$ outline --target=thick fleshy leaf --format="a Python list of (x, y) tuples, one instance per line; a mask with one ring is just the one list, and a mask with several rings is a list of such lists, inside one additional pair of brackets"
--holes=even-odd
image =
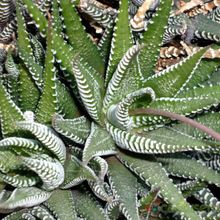
[(209, 19), (203, 14), (202, 13), (197, 15), (195, 20), (196, 24), (195, 36), (198, 38), (219, 42), (220, 40), (220, 34), (219, 29), (220, 25), (219, 23)]
[(13, 13), (13, 11), (15, 8), (14, 2), (10, 1), (1, 1), (0, 4), (0, 19), (2, 23), (8, 22), (10, 18), (12, 13)]
[(119, 62), (127, 51), (133, 44), (132, 43), (132, 39), (130, 27), (128, 18), (129, 16), (128, 6), (129, 2), (126, 0), (120, 0), (120, 6), (117, 18), (116, 19), (116, 23), (114, 29), (113, 38), (112, 38), (110, 55), (107, 72), (106, 79), (106, 84), (109, 82), (112, 76), (116, 69)]
[(203, 165), (190, 157), (183, 154), (176, 154), (171, 157), (171, 155), (162, 155), (157, 157), (157, 161), (162, 163), (166, 170), (170, 173), (177, 176), (183, 177), (187, 177), (191, 179), (197, 179), (203, 181), (208, 181), (206, 182), (217, 184), (215, 185), (220, 186), (220, 174), (215, 171), (211, 170), (204, 165)]
[(111, 42), (113, 34), (114, 24), (114, 23), (115, 22), (111, 21), (106, 28), (98, 44), (98, 48), (104, 60), (105, 65), (107, 66), (109, 58), (110, 51), (111, 47)]
[(0, 150), (9, 149), (17, 148), (22, 150), (22, 148), (27, 149), (33, 150), (35, 151), (42, 152), (43, 150), (43, 148), (38, 141), (31, 139), (15, 137), (8, 137), (10, 138), (6, 138), (0, 141)]
[(56, 219), (62, 219), (75, 220), (77, 219), (76, 214), (75, 208), (74, 206), (74, 202), (72, 194), (70, 190), (55, 190), (49, 199), (43, 204), (55, 215)]
[(42, 65), (44, 64), (45, 52), (45, 51), (41, 42), (40, 41), (37, 37), (37, 36), (32, 35), (31, 33), (30, 35), (30, 42), (31, 44), (34, 57), (35, 60), (37, 64)]
[(104, 92), (104, 85), (103, 81), (96, 71), (90, 66), (82, 59), (76, 58), (73, 62), (73, 71), (77, 84), (80, 95), (81, 98), (84, 104), (86, 109), (89, 114), (96, 122), (101, 123), (103, 119), (102, 118), (102, 103)]
[(17, 106), (18, 102), (18, 97), (19, 99), (18, 92), (18, 83), (19, 71), (17, 65), (15, 63), (11, 52), (8, 52), (7, 57), (5, 64), (5, 69), (6, 69), (8, 74), (6, 74), (5, 85), (12, 99), (15, 103)]
[(18, 24), (18, 41), (19, 55), (22, 59), (24, 61), (25, 65), (28, 69), (34, 81), (40, 90), (42, 88), (43, 80), (42, 75), (43, 69), (40, 65), (36, 63), (33, 57), (33, 52), (31, 48), (30, 40), (27, 32), (26, 29), (24, 18), (22, 15), (22, 13), (18, 3), (16, 5), (16, 9)]
[(204, 211), (200, 211), (199, 214), (202, 219), (219, 219), (220, 217), (220, 213), (218, 211), (212, 210), (208, 212)]
[(63, 183), (64, 179), (64, 171), (63, 167), (57, 159), (53, 159), (48, 157), (50, 156), (43, 155), (44, 156), (26, 157), (22, 157), (23, 164), (33, 171), (36, 172), (41, 179), (43, 183), (43, 185), (42, 187), (47, 190), (52, 190), (58, 187)]
[[(209, 59), (203, 58), (194, 70), (194, 72), (190, 79), (189, 79), (185, 85), (185, 86), (182, 91), (179, 92), (179, 95), (175, 96), (178, 97), (188, 89), (192, 89), (194, 87), (199, 85), (209, 79), (213, 78), (212, 73), (219, 67), (219, 63), (218, 59)], [(218, 50), (220, 46), (218, 45), (214, 45), (210, 47), (213, 49)]]
[(164, 169), (161, 165), (162, 164), (157, 163), (154, 157), (149, 155), (148, 155), (146, 160), (145, 157), (147, 156), (135, 156), (127, 154), (120, 152), (118, 155), (121, 161), (131, 170), (137, 174), (140, 178), (146, 182), (146, 184), (150, 184), (153, 189), (157, 188), (160, 189), (160, 193), (163, 198), (172, 205), (173, 209), (174, 209), (181, 213), (181, 215), (191, 219), (199, 220), (200, 218), (185, 200), (182, 194), (177, 189), (170, 179), (169, 180), (168, 175)]
[[(218, 132), (220, 132), (220, 114), (217, 112), (208, 112), (208, 113), (201, 115), (199, 115), (195, 118), (193, 119), (204, 125)], [(207, 139), (211, 140), (214, 139), (207, 134), (195, 128), (194, 128), (187, 124), (180, 123), (174, 125), (169, 129), (171, 129), (180, 133), (191, 136), (197, 139)]]
[(135, 176), (128, 170), (114, 157), (111, 157), (107, 159), (107, 161), (109, 166), (109, 170), (108, 175), (111, 187), (116, 198), (118, 198), (120, 202), (119, 207), (119, 208), (126, 218), (126, 219), (133, 220), (139, 220), (138, 208), (137, 201), (137, 180)]
[(37, 5), (30, 0), (22, 0), (22, 1), (24, 5), (27, 9), (32, 18), (34, 19), (37, 25), (37, 26), (43, 35), (44, 33), (45, 35), (47, 28), (47, 22), (46, 18), (42, 12), (38, 9)]
[[(180, 98), (171, 98), (165, 97), (161, 98), (157, 98), (149, 104), (145, 105), (147, 106), (141, 106), (145, 108), (150, 108), (160, 110), (164, 110), (164, 111), (176, 113), (182, 115), (188, 116), (195, 115), (195, 113), (201, 113), (211, 109), (213, 107), (217, 107), (220, 101), (219, 102), (220, 98), (219, 95), (220, 87), (209, 87), (211, 88), (204, 89), (198, 88), (193, 91), (189, 90), (189, 95), (188, 97)], [(161, 116), (157, 116), (149, 115), (145, 114), (147, 115), (132, 116), (132, 119), (134, 123), (134, 127), (143, 126), (149, 124), (158, 124), (162, 122), (162, 123), (170, 121), (170, 119), (165, 119), (165, 118)], [(196, 92), (198, 96), (193, 96)]]
[(26, 187), (28, 188), (23, 188), (15, 189), (12, 193), (8, 199), (0, 204), (0, 209), (14, 209), (18, 208), (31, 207), (35, 205), (37, 205), (43, 202), (48, 199), (51, 195), (51, 192), (48, 192), (35, 187)]
[(65, 169), (65, 178), (61, 188), (65, 189), (70, 188), (77, 185), (86, 180), (90, 180), (95, 181), (99, 179), (91, 168), (85, 165), (76, 157), (72, 155), (66, 161), (64, 171)]
[(36, 185), (40, 180), (37, 176), (33, 176), (32, 177), (33, 173), (29, 173), (29, 175), (26, 171), (26, 174), (20, 175), (19, 174), (13, 175), (9, 175), (1, 174), (0, 172), (0, 179), (6, 183), (12, 186), (17, 188), (26, 187), (30, 187)]
[(98, 171), (95, 172), (98, 173), (98, 177), (102, 180), (104, 181), (105, 175), (107, 174), (108, 170), (108, 164), (105, 159), (101, 158), (103, 157), (95, 156), (91, 161), (91, 163), (96, 163), (97, 166), (97, 163), (99, 167)]
[(30, 212), (32, 215), (40, 219), (55, 220), (55, 217), (45, 208), (40, 206), (36, 206), (32, 208)]
[(77, 118), (71, 119), (62, 119), (64, 118), (60, 115), (56, 115), (58, 114), (54, 115), (52, 125), (53, 123), (53, 128), (59, 133), (73, 141), (80, 144), (83, 144), (87, 138), (89, 134), (90, 130), (90, 124), (88, 120), (83, 116)]
[(74, 202), (75, 207), (78, 214), (84, 218), (85, 218), (88, 220), (95, 220), (93, 219), (100, 220), (109, 220), (108, 216), (105, 214), (103, 209), (96, 199), (87, 191), (81, 187), (82, 188), (77, 189), (73, 189), (72, 191)]
[[(121, 130), (107, 123), (107, 128), (110, 133), (118, 146), (122, 148), (133, 152), (140, 153), (156, 154), (180, 152), (197, 150), (198, 151), (208, 151), (212, 150), (211, 146), (207, 143), (200, 140), (196, 140), (192, 138), (179, 134), (179, 138), (177, 140), (176, 137), (177, 133), (170, 131), (168, 133), (166, 129), (162, 134), (160, 130), (153, 131), (150, 133), (145, 135), (143, 134), (137, 134)], [(217, 150), (217, 148), (213, 150)]]
[(4, 151), (0, 151), (0, 171), (3, 173), (7, 173), (11, 171), (13, 172), (13, 171), (22, 167), (22, 162), (13, 152), (6, 150), (8, 151), (2, 150)]
[(57, 33), (60, 34), (61, 34), (63, 30), (63, 26), (62, 21), (60, 14), (60, 10), (63, 10), (59, 7), (61, 6), (59, 5), (58, 1), (52, 1), (52, 26), (55, 30), (56, 28)]
[(97, 4), (96, 2), (90, 1), (86, 1), (88, 2), (81, 2), (80, 7), (83, 12), (87, 14), (95, 21), (101, 26), (105, 28), (107, 28), (108, 25), (113, 22), (114, 18), (117, 14), (117, 11), (114, 9), (109, 7), (105, 9), (101, 3)]
[(12, 212), (12, 213), (1, 219), (4, 220), (15, 220), (22, 219), (23, 214), (27, 213), (27, 210), (26, 209), (22, 209), (22, 210)]
[(105, 211), (111, 220), (117, 219), (119, 217), (120, 213), (119, 207), (120, 201), (116, 199), (117, 200), (112, 201), (111, 203), (107, 203), (105, 207)]
[(145, 79), (149, 76), (154, 72), (155, 64), (156, 64), (157, 56), (159, 56), (159, 50), (162, 42), (164, 31), (165, 33), (165, 27), (167, 24), (172, 2), (171, 0), (161, 0), (159, 6), (152, 19), (152, 22), (147, 26), (147, 30), (143, 35), (143, 37), (140, 42), (146, 44), (145, 49), (141, 51), (138, 57), (140, 68), (141, 75), (143, 76), (143, 79)]
[(111, 202), (112, 200), (112, 196), (107, 193), (105, 189), (104, 181), (100, 180), (96, 180), (98, 181), (88, 181), (88, 184), (92, 190), (95, 195), (99, 198), (104, 201)]
[(63, 1), (59, 1), (59, 2), (61, 6), (63, 18), (64, 18), (64, 23), (66, 27), (66, 31), (68, 36), (68, 39), (73, 48), (74, 53), (79, 55), (84, 58), (85, 61), (94, 68), (97, 72), (102, 74), (103, 76), (104, 74), (104, 63), (96, 45), (92, 43), (92, 42), (87, 35), (83, 27), (77, 12), (74, 4), (72, 4), (71, 0), (67, 0)]
[[(123, 56), (117, 66), (116, 66), (111, 78), (108, 83), (107, 86), (106, 92), (103, 103), (104, 110), (106, 111), (109, 106), (114, 103), (120, 102), (120, 98), (122, 98), (129, 93), (128, 87), (135, 88), (139, 86), (140, 82), (140, 77), (136, 75), (137, 65), (135, 65), (136, 57), (142, 46), (140, 45), (135, 45), (131, 47), (123, 54)], [(126, 85), (126, 89), (121, 85)], [(125, 84), (128, 82), (129, 80), (129, 84)], [(126, 80), (125, 78), (127, 78), (127, 81)]]
[[(35, 112), (35, 110), (37, 106), (40, 95), (40, 92), (30, 75), (29, 71), (28, 70), (23, 63), (22, 63), (18, 65), (18, 66), (20, 74), (19, 75), (19, 89), (18, 87), (19, 95), (19, 106), (23, 112), (28, 111), (26, 110)], [(31, 87), (31, 91), (30, 89)]]
[(17, 125), (20, 129), (29, 131), (39, 139), (50, 151), (56, 155), (56, 156), (61, 162), (63, 165), (66, 158), (66, 148), (64, 144), (60, 138), (56, 136), (54, 132), (49, 128), (46, 126), (42, 124), (37, 123), (33, 122), (23, 121), (22, 122), (18, 122), (16, 123)]
[(42, 93), (39, 101), (38, 104), (36, 112), (36, 120), (41, 123), (47, 124), (51, 124), (52, 116), (57, 112), (58, 108), (57, 100), (56, 77), (56, 69), (54, 65), (54, 57), (52, 51), (51, 33), (49, 27), (48, 31), (47, 40), (47, 48), (45, 62), (44, 78), (43, 87)]
[[(57, 62), (62, 64), (63, 70), (67, 70), (65, 72), (67, 77), (71, 84), (70, 86), (74, 88), (76, 88), (76, 86), (74, 78), (72, 74), (72, 61), (76, 53), (73, 52), (73, 48), (68, 45), (67, 44), (63, 39), (63, 37), (58, 31), (53, 28), (51, 28), (52, 42), (54, 51), (53, 51), (55, 56), (56, 53)], [(48, 34), (46, 33), (48, 22), (45, 16), (31, 0), (22, 0), (29, 13), (35, 22), (40, 31), (42, 35)]]
[(150, 95), (150, 99), (154, 100), (155, 98), (155, 94), (153, 90), (149, 87), (146, 88), (143, 88), (127, 95), (118, 103), (116, 104), (111, 106), (108, 110), (107, 115), (107, 119), (115, 126), (123, 130), (128, 130), (130, 129), (132, 125), (132, 121), (130, 117), (129, 116), (129, 109), (134, 102), (142, 97)]
[(92, 157), (98, 156), (102, 156), (111, 154), (115, 154), (116, 152), (115, 144), (111, 137), (106, 130), (99, 126), (94, 123), (92, 123), (91, 127), (91, 131), (85, 143), (85, 147), (83, 151), (83, 155), (82, 159), (85, 164), (87, 164)]
[(14, 123), (16, 122), (14, 121), (20, 121), (24, 120), (23, 114), (21, 111), (15, 104), (11, 99), (9, 95), (6, 91), (6, 90), (2, 84), (2, 82), (0, 82), (0, 113), (1, 127), (1, 131), (4, 137), (5, 136), (11, 136), (15, 134), (18, 130)]
[(203, 49), (186, 58), (184, 60), (177, 64), (170, 67), (163, 71), (148, 78), (143, 84), (146, 87), (150, 87), (155, 91), (156, 95), (156, 97), (172, 97), (177, 95), (179, 91), (181, 91), (187, 84), (187, 83), (193, 75), (197, 65), (199, 64), (201, 58), (205, 51), (205, 49)]
[[(207, 184), (203, 182), (201, 182), (197, 180), (189, 180), (175, 184), (178, 189), (182, 191), (185, 196), (186, 192), (188, 195), (188, 192), (194, 190), (195, 188), (197, 189), (204, 188)], [(190, 194), (191, 196), (191, 193)]]
[(58, 103), (57, 103), (59, 111), (65, 118), (75, 118), (80, 116), (79, 110), (78, 109), (77, 104), (71, 95), (67, 87), (58, 80), (56, 80), (57, 96)]

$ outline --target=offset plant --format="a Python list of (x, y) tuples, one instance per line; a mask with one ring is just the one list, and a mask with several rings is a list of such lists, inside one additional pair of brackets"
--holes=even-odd
[[(220, 116), (218, 110), (220, 99), (219, 79), (214, 72), (219, 65), (219, 60), (208, 60), (202, 57), (208, 48), (201, 49), (177, 64), (161, 72), (154, 74), (157, 59), (172, 5), (172, 0), (161, 1), (141, 39), (134, 44), (129, 24), (129, 4), (127, 0), (121, 0), (116, 20), (114, 14), (98, 2), (90, 0), (83, 4), (84, 10), (106, 30), (98, 45), (94, 44), (85, 32), (77, 10), (78, 1), (40, 1), (36, 4), (30, 0), (16, 1), (17, 39), (17, 56), (9, 50), (4, 68), (8, 73), (2, 75), (0, 86), (0, 112), (2, 139), (0, 143), (0, 213), (10, 213), (3, 219), (117, 219), (122, 215), (127, 219), (149, 219), (154, 215), (159, 219), (218, 219), (220, 214), (219, 201), (209, 189), (209, 183), (220, 187), (219, 162), (219, 123)], [(31, 17), (35, 23), (36, 31), (27, 24)], [(194, 205), (188, 197), (194, 197), (200, 202)], [(219, 45), (213, 45), (212, 49), (218, 49)], [(43, 50), (46, 43), (46, 52)]]

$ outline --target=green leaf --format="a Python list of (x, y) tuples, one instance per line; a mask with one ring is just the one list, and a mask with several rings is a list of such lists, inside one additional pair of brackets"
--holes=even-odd
[(145, 210), (146, 212), (147, 207), (151, 209), (152, 206), (154, 202), (157, 198), (159, 193), (159, 189), (154, 189), (156, 190), (151, 191), (145, 196), (140, 199), (140, 210)]
[(43, 202), (48, 199), (51, 195), (51, 192), (48, 192), (35, 187), (28, 187), (26, 188), (18, 188), (14, 190), (8, 199), (0, 204), (0, 209), (14, 209), (18, 208), (31, 207), (35, 205), (37, 205)]
[(44, 149), (38, 141), (31, 139), (15, 137), (10, 137), (8, 138), (4, 138), (4, 139), (0, 141), (0, 150), (10, 149), (14, 150), (15, 148), (22, 149), (22, 148), (40, 152), (44, 152)]
[(37, 37), (31, 34), (30, 35), (30, 42), (31, 44), (34, 57), (36, 63), (40, 65), (43, 65), (44, 63), (45, 52), (43, 46), (40, 41)]
[(19, 77), (19, 86), (18, 90), (19, 94), (19, 106), (23, 112), (27, 111), (27, 110), (35, 112), (40, 95), (40, 92), (30, 75), (30, 74), (24, 64), (20, 64), (18, 67), (20, 72)]
[(139, 53), (138, 57), (138, 61), (140, 65), (140, 71), (143, 78), (144, 79), (153, 74), (158, 55), (159, 57), (159, 52), (166, 26), (168, 22), (168, 18), (171, 10), (172, 2), (171, 0), (161, 0), (160, 3), (159, 7), (153, 16), (152, 21), (147, 27), (147, 31), (143, 34), (143, 37), (140, 42), (145, 44), (145, 48)]
[(13, 171), (22, 167), (22, 162), (19, 157), (15, 155), (12, 151), (7, 150), (3, 150), (3, 152), (1, 149), (0, 154), (0, 171), (3, 173), (7, 173), (11, 171), (13, 172)]
[(107, 202), (111, 202), (113, 198), (112, 197), (112, 196), (107, 193), (109, 192), (106, 192), (105, 186), (105, 182), (102, 180), (98, 180), (94, 181), (88, 181), (88, 184), (90, 188), (91, 188), (93, 192), (96, 196), (97, 197), (102, 200)]
[(217, 70), (211, 73), (210, 78), (202, 83), (201, 82), (201, 86), (206, 86), (211, 85), (215, 86), (216, 85), (220, 85), (220, 76), (219, 78), (220, 69), (217, 69)]
[(112, 136), (109, 136), (108, 132), (99, 126), (94, 123), (92, 123), (91, 127), (91, 131), (85, 143), (85, 146), (83, 151), (83, 155), (82, 159), (85, 164), (87, 164), (92, 157), (98, 156), (102, 156), (111, 154), (115, 154), (116, 152), (115, 144), (111, 137)]
[[(138, 134), (121, 130), (107, 123), (107, 129), (112, 136), (116, 143), (120, 148), (128, 150), (132, 152), (141, 153), (154, 154), (169, 153), (198, 150), (203, 151), (209, 151), (213, 148), (207, 143), (200, 140), (196, 140), (192, 138), (168, 130), (164, 130), (158, 129), (158, 130), (146, 133)], [(219, 147), (217, 149), (219, 152)], [(216, 152), (216, 148), (214, 149)]]
[[(55, 56), (56, 53), (57, 62), (60, 63), (62, 62), (63, 69), (67, 69), (66, 73), (68, 77), (68, 79), (71, 83), (71, 87), (75, 88), (76, 86), (74, 78), (72, 74), (72, 61), (76, 54), (71, 46), (67, 45), (66, 41), (65, 43), (63, 39), (63, 38), (59, 32), (53, 28), (51, 30), (52, 42), (54, 51), (53, 51)], [(41, 32), (41, 33), (46, 34), (47, 27), (48, 23), (44, 15), (32, 1), (28, 0), (22, 0), (29, 13), (32, 17)]]
[(81, 2), (79, 6), (81, 10), (92, 18), (92, 20), (93, 20), (98, 23), (101, 27), (106, 28), (109, 24), (110, 23), (114, 21), (114, 18), (117, 13), (117, 11), (110, 7), (106, 8), (103, 7), (104, 5), (96, 3), (94, 0), (94, 2), (90, 1), (91, 2)]
[(108, 110), (107, 115), (107, 119), (115, 126), (123, 130), (129, 130), (132, 124), (132, 121), (130, 120), (129, 113), (129, 109), (134, 102), (143, 97), (150, 96), (150, 99), (154, 100), (155, 98), (155, 94), (153, 90), (149, 87), (145, 88), (142, 88), (134, 92), (130, 93), (123, 98), (120, 102), (116, 104), (111, 106)]
[[(105, 159), (99, 156), (95, 156), (92, 160), (91, 159), (89, 165), (91, 165), (92, 169), (96, 172), (99, 178), (99, 179), (104, 181), (104, 179), (107, 173), (108, 169), (108, 164)], [(98, 169), (96, 168), (97, 166), (98, 164)], [(95, 164), (95, 169), (94, 167)]]
[[(194, 70), (194, 73), (183, 89), (184, 90), (180, 91), (178, 96), (176, 97), (180, 97), (183, 92), (183, 95), (186, 90), (187, 92), (187, 89), (191, 89), (194, 87), (199, 85), (209, 79), (211, 80), (213, 77), (212, 73), (219, 67), (219, 60), (217, 59), (209, 59), (203, 58)], [(211, 46), (212, 49), (218, 50), (220, 47), (218, 44)]]
[(220, 215), (219, 212), (212, 210), (208, 212), (204, 211), (200, 211), (199, 214), (202, 219), (206, 219), (210, 220), (215, 219), (219, 219)]
[(43, 204), (55, 215), (56, 219), (60, 219), (77, 220), (76, 211), (75, 212), (74, 202), (72, 194), (70, 190), (55, 190), (49, 199)]
[(53, 130), (42, 124), (37, 123), (33, 122), (23, 121), (22, 122), (18, 122), (16, 123), (19, 128), (23, 130), (29, 131), (34, 135), (43, 143), (45, 147), (49, 150), (59, 159), (62, 164), (64, 164), (66, 157), (66, 148), (62, 140), (54, 134)]
[(106, 80), (106, 84), (109, 82), (112, 77), (112, 76), (116, 69), (118, 64), (122, 58), (129, 48), (133, 45), (132, 40), (131, 32), (129, 22), (129, 12), (128, 10), (129, 6), (129, 2), (126, 0), (120, 0), (119, 4), (120, 4), (117, 18), (116, 19), (116, 23), (114, 29), (113, 38), (112, 38), (110, 55), (107, 72), (105, 82)]
[(48, 30), (47, 41), (47, 48), (45, 61), (44, 80), (43, 90), (39, 101), (38, 104), (36, 112), (36, 120), (41, 123), (47, 124), (51, 124), (52, 118), (52, 117), (57, 111), (57, 101), (56, 78), (56, 69), (54, 65), (54, 57), (52, 51), (51, 33), (50, 28), (50, 26)]
[(77, 118), (71, 119), (62, 119), (64, 118), (60, 115), (55, 114), (53, 118), (53, 128), (59, 133), (73, 141), (77, 143), (81, 144), (85, 143), (90, 131), (90, 122), (83, 116)]
[(59, 111), (60, 112), (64, 115), (65, 118), (75, 118), (80, 116), (80, 114), (77, 105), (76, 101), (73, 98), (65, 85), (63, 84), (58, 80), (56, 80), (57, 96), (58, 103), (57, 103)]
[(118, 218), (120, 214), (119, 206), (120, 202), (120, 201), (116, 199), (117, 200), (115, 200), (111, 202), (106, 204), (105, 209), (105, 211), (109, 217), (109, 219), (114, 220)]
[(137, 66), (136, 63), (136, 57), (138, 53), (142, 47), (142, 45), (134, 45), (128, 49), (116, 67), (116, 69), (109, 82), (108, 83), (103, 103), (104, 111), (108, 109), (111, 104), (114, 104), (118, 102), (126, 95), (138, 89), (139, 89), (140, 83), (140, 79)]
[(100, 220), (107, 220), (109, 219), (105, 213), (101, 206), (95, 198), (87, 191), (83, 188), (82, 187), (78, 189), (73, 189), (72, 192), (74, 200), (74, 203), (77, 213), (84, 218), (88, 220), (95, 220), (93, 219)]
[[(212, 93), (211, 94), (211, 90), (207, 89), (208, 90), (204, 89), (202, 90), (203, 92), (202, 96), (193, 96), (185, 98), (162, 98), (156, 99), (150, 103), (147, 107), (155, 109), (158, 109), (179, 114), (189, 116), (187, 115), (192, 115), (196, 113), (201, 113), (206, 111), (204, 110), (208, 110), (212, 107), (214, 107), (218, 106), (219, 102), (219, 97), (218, 99), (219, 93), (219, 87), (218, 90), (217, 90)], [(156, 124), (157, 122), (157, 116), (154, 117)], [(148, 118), (147, 114), (146, 116), (142, 116)], [(149, 117), (153, 117), (151, 116), (149, 116)]]
[(107, 67), (108, 62), (109, 58), (109, 56), (111, 48), (111, 44), (113, 33), (114, 26), (114, 22), (111, 21), (106, 28), (97, 46), (98, 46), (98, 48), (104, 60), (105, 66)]
[(205, 15), (201, 13), (196, 16), (196, 27), (195, 36), (198, 38), (207, 39), (205, 40), (210, 40), (214, 41), (219, 42), (220, 33), (219, 28), (220, 28), (220, 24), (217, 22), (213, 21), (209, 19)]
[(102, 102), (104, 94), (104, 84), (97, 72), (82, 59), (80, 59), (76, 58), (73, 62), (73, 71), (77, 84), (80, 95), (83, 102), (87, 111), (94, 120), (99, 123), (103, 123), (102, 108)]
[(11, 99), (9, 95), (2, 84), (2, 82), (0, 82), (0, 112), (1, 130), (4, 137), (11, 136), (18, 134), (18, 129), (15, 125), (15, 121), (19, 121), (24, 120), (23, 114), (21, 111), (15, 104)]
[(144, 156), (137, 156), (126, 154), (121, 151), (120, 151), (118, 155), (120, 160), (132, 171), (138, 175), (141, 179), (145, 181), (146, 184), (150, 184), (154, 190), (156, 188), (160, 189), (160, 193), (165, 200), (171, 204), (174, 210), (176, 210), (181, 213), (181, 215), (190, 219), (197, 220), (201, 219), (199, 217), (189, 205), (185, 200), (182, 194), (177, 189), (169, 178), (166, 172), (162, 166), (158, 163), (156, 161), (154, 157), (149, 155), (147, 155), (147, 159), (146, 160), (146, 155)]
[(24, 5), (27, 9), (29, 13), (29, 14), (35, 21), (37, 25), (37, 26), (42, 34), (45, 34), (47, 29), (47, 22), (46, 18), (42, 12), (38, 9), (37, 5), (30, 0), (22, 0), (22, 1)]
[(177, 64), (168, 68), (165, 70), (148, 78), (145, 82), (143, 82), (144, 87), (150, 87), (155, 91), (156, 95), (157, 98), (162, 97), (175, 97), (182, 90), (193, 75), (197, 65), (198, 65), (205, 51), (205, 49), (201, 49), (201, 50), (186, 58), (184, 60)]
[(22, 12), (17, 2), (16, 7), (16, 8), (18, 27), (18, 31), (17, 29), (18, 35), (18, 47), (19, 55), (25, 64), (25, 65), (28, 69), (31, 75), (31, 76), (38, 87), (40, 89), (42, 88), (43, 80), (42, 74), (43, 70), (43, 69), (40, 65), (36, 63), (34, 58), (33, 56), (33, 52), (31, 48), (30, 40), (27, 32), (25, 23), (24, 18), (22, 15)]
[(178, 96), (181, 98), (187, 98), (191, 97), (204, 98), (212, 98), (212, 97), (216, 99), (217, 100), (219, 100), (220, 94), (220, 85), (207, 85), (209, 86), (197, 87), (193, 88), (186, 91), (182, 94)]
[[(220, 132), (220, 116), (219, 112), (210, 112), (203, 115), (200, 115), (193, 119), (204, 125), (218, 132)], [(186, 124), (181, 123), (179, 124), (173, 125), (171, 129), (183, 134), (192, 136), (193, 137), (199, 139), (212, 139), (209, 135), (205, 133)]]
[(108, 175), (111, 187), (115, 196), (119, 199), (120, 203), (119, 208), (126, 218), (126, 219), (139, 220), (138, 208), (137, 201), (137, 180), (135, 176), (114, 157), (111, 157), (107, 159), (107, 160), (109, 167)]
[(8, 52), (7, 57), (5, 64), (5, 69), (7, 70), (8, 74), (6, 76), (6, 81), (5, 85), (12, 99), (15, 103), (17, 106), (18, 102), (18, 97), (19, 99), (18, 90), (18, 78), (20, 73), (19, 72), (18, 68), (13, 59), (12, 54), (11, 52)]
[(75, 5), (71, 3), (71, 0), (67, 0), (63, 1), (59, 1), (62, 9), (62, 14), (64, 19), (64, 23), (66, 27), (66, 32), (68, 36), (68, 39), (73, 48), (74, 53), (79, 55), (84, 58), (84, 60), (98, 72), (104, 75), (104, 63), (96, 45), (94, 45), (87, 35), (83, 27), (78, 14), (75, 8)]
[(189, 180), (187, 181), (186, 181), (175, 184), (179, 190), (181, 190), (183, 194), (185, 197), (190, 196), (195, 193), (207, 186), (207, 183), (199, 181), (200, 180)]
[(4, 220), (17, 220), (20, 219), (18, 220), (22, 219), (22, 215), (26, 212), (28, 211), (25, 209), (21, 209), (23, 210), (15, 211), (12, 213), (1, 219)]
[(216, 198), (210, 190), (209, 188), (203, 188), (203, 189), (198, 191), (198, 192), (194, 194), (194, 197), (199, 200), (202, 204), (206, 205), (215, 210), (219, 212), (220, 210), (220, 203), (218, 199), (219, 198)]
[(69, 156), (71, 157), (66, 160), (64, 171), (65, 169), (65, 178), (61, 188), (64, 189), (70, 188), (76, 185), (77, 185), (85, 180), (93, 180), (93, 181), (98, 179), (93, 170), (89, 167), (85, 165), (76, 157), (72, 155)]
[(197, 179), (202, 181), (206, 181), (209, 183), (213, 183), (217, 185), (218, 186), (220, 186), (220, 174), (215, 171), (210, 169), (204, 165), (192, 158), (183, 154), (176, 154), (174, 155), (162, 155), (157, 157), (157, 161), (162, 163), (168, 172), (178, 176), (191, 178), (192, 179)]
[(36, 206), (32, 208), (29, 212), (34, 216), (40, 219), (42, 219), (55, 220), (55, 219), (51, 213), (44, 207), (38, 206)]
[(2, 174), (0, 172), (0, 179), (6, 183), (16, 188), (29, 187), (36, 185), (39, 181), (40, 180), (37, 176), (33, 176), (32, 177), (33, 173), (30, 173), (26, 172), (26, 174), (18, 174), (14, 175), (6, 174), (8, 175)]
[(64, 180), (64, 171), (63, 167), (57, 159), (53, 159), (48, 156), (45, 159), (45, 155), (39, 156), (35, 155), (37, 156), (29, 157), (21, 157), (22, 160), (24, 165), (28, 167), (31, 170), (38, 174), (38, 175), (41, 179), (43, 183), (42, 187), (46, 190), (52, 190), (56, 188), (62, 184)]
[[(53, 52), (56, 58), (57, 63), (60, 63), (61, 67), (64, 72), (65, 76), (67, 79), (70, 85), (70, 87), (76, 90), (76, 84), (74, 76), (72, 72), (72, 63), (76, 55), (74, 52), (72, 47), (65, 42), (61, 34), (58, 34), (54, 28), (52, 28), (51, 32), (53, 48)], [(75, 92), (74, 90), (73, 92)]]
[(56, 28), (56, 30), (58, 34), (61, 34), (63, 30), (63, 26), (62, 21), (60, 15), (60, 11), (61, 9), (59, 4), (57, 0), (53, 1), (52, 2), (52, 26), (55, 30)]

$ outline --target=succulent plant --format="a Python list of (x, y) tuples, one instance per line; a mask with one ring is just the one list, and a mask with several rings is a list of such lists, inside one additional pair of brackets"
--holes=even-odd
[[(172, 0), (161, 0), (141, 39), (135, 41), (129, 23), (129, 2), (125, 0), (120, 1), (118, 12), (101, 3), (94, 0), (81, 2), (82, 10), (105, 30), (97, 46), (87, 35), (77, 8), (79, 1), (43, 1), (21, 0), (15, 2), (17, 27), (16, 54), (9, 50), (4, 65), (6, 73), (2, 75), (0, 86), (0, 114), (2, 139), (0, 143), (0, 213), (7, 215), (2, 219), (92, 219), (117, 219), (122, 218), (135, 220), (156, 218), (161, 219), (218, 219), (220, 214), (220, 204), (214, 192), (210, 190), (211, 183), (220, 188), (219, 161), (219, 143), (220, 139), (219, 112), (220, 95), (219, 78), (216, 72), (220, 61), (203, 58), (208, 48), (204, 47), (185, 58), (181, 62), (154, 75), (155, 68), (161, 45), (172, 6)], [(219, 45), (213, 44), (211, 49), (219, 49)], [(197, 199), (197, 203), (193, 202), (192, 198)]]

